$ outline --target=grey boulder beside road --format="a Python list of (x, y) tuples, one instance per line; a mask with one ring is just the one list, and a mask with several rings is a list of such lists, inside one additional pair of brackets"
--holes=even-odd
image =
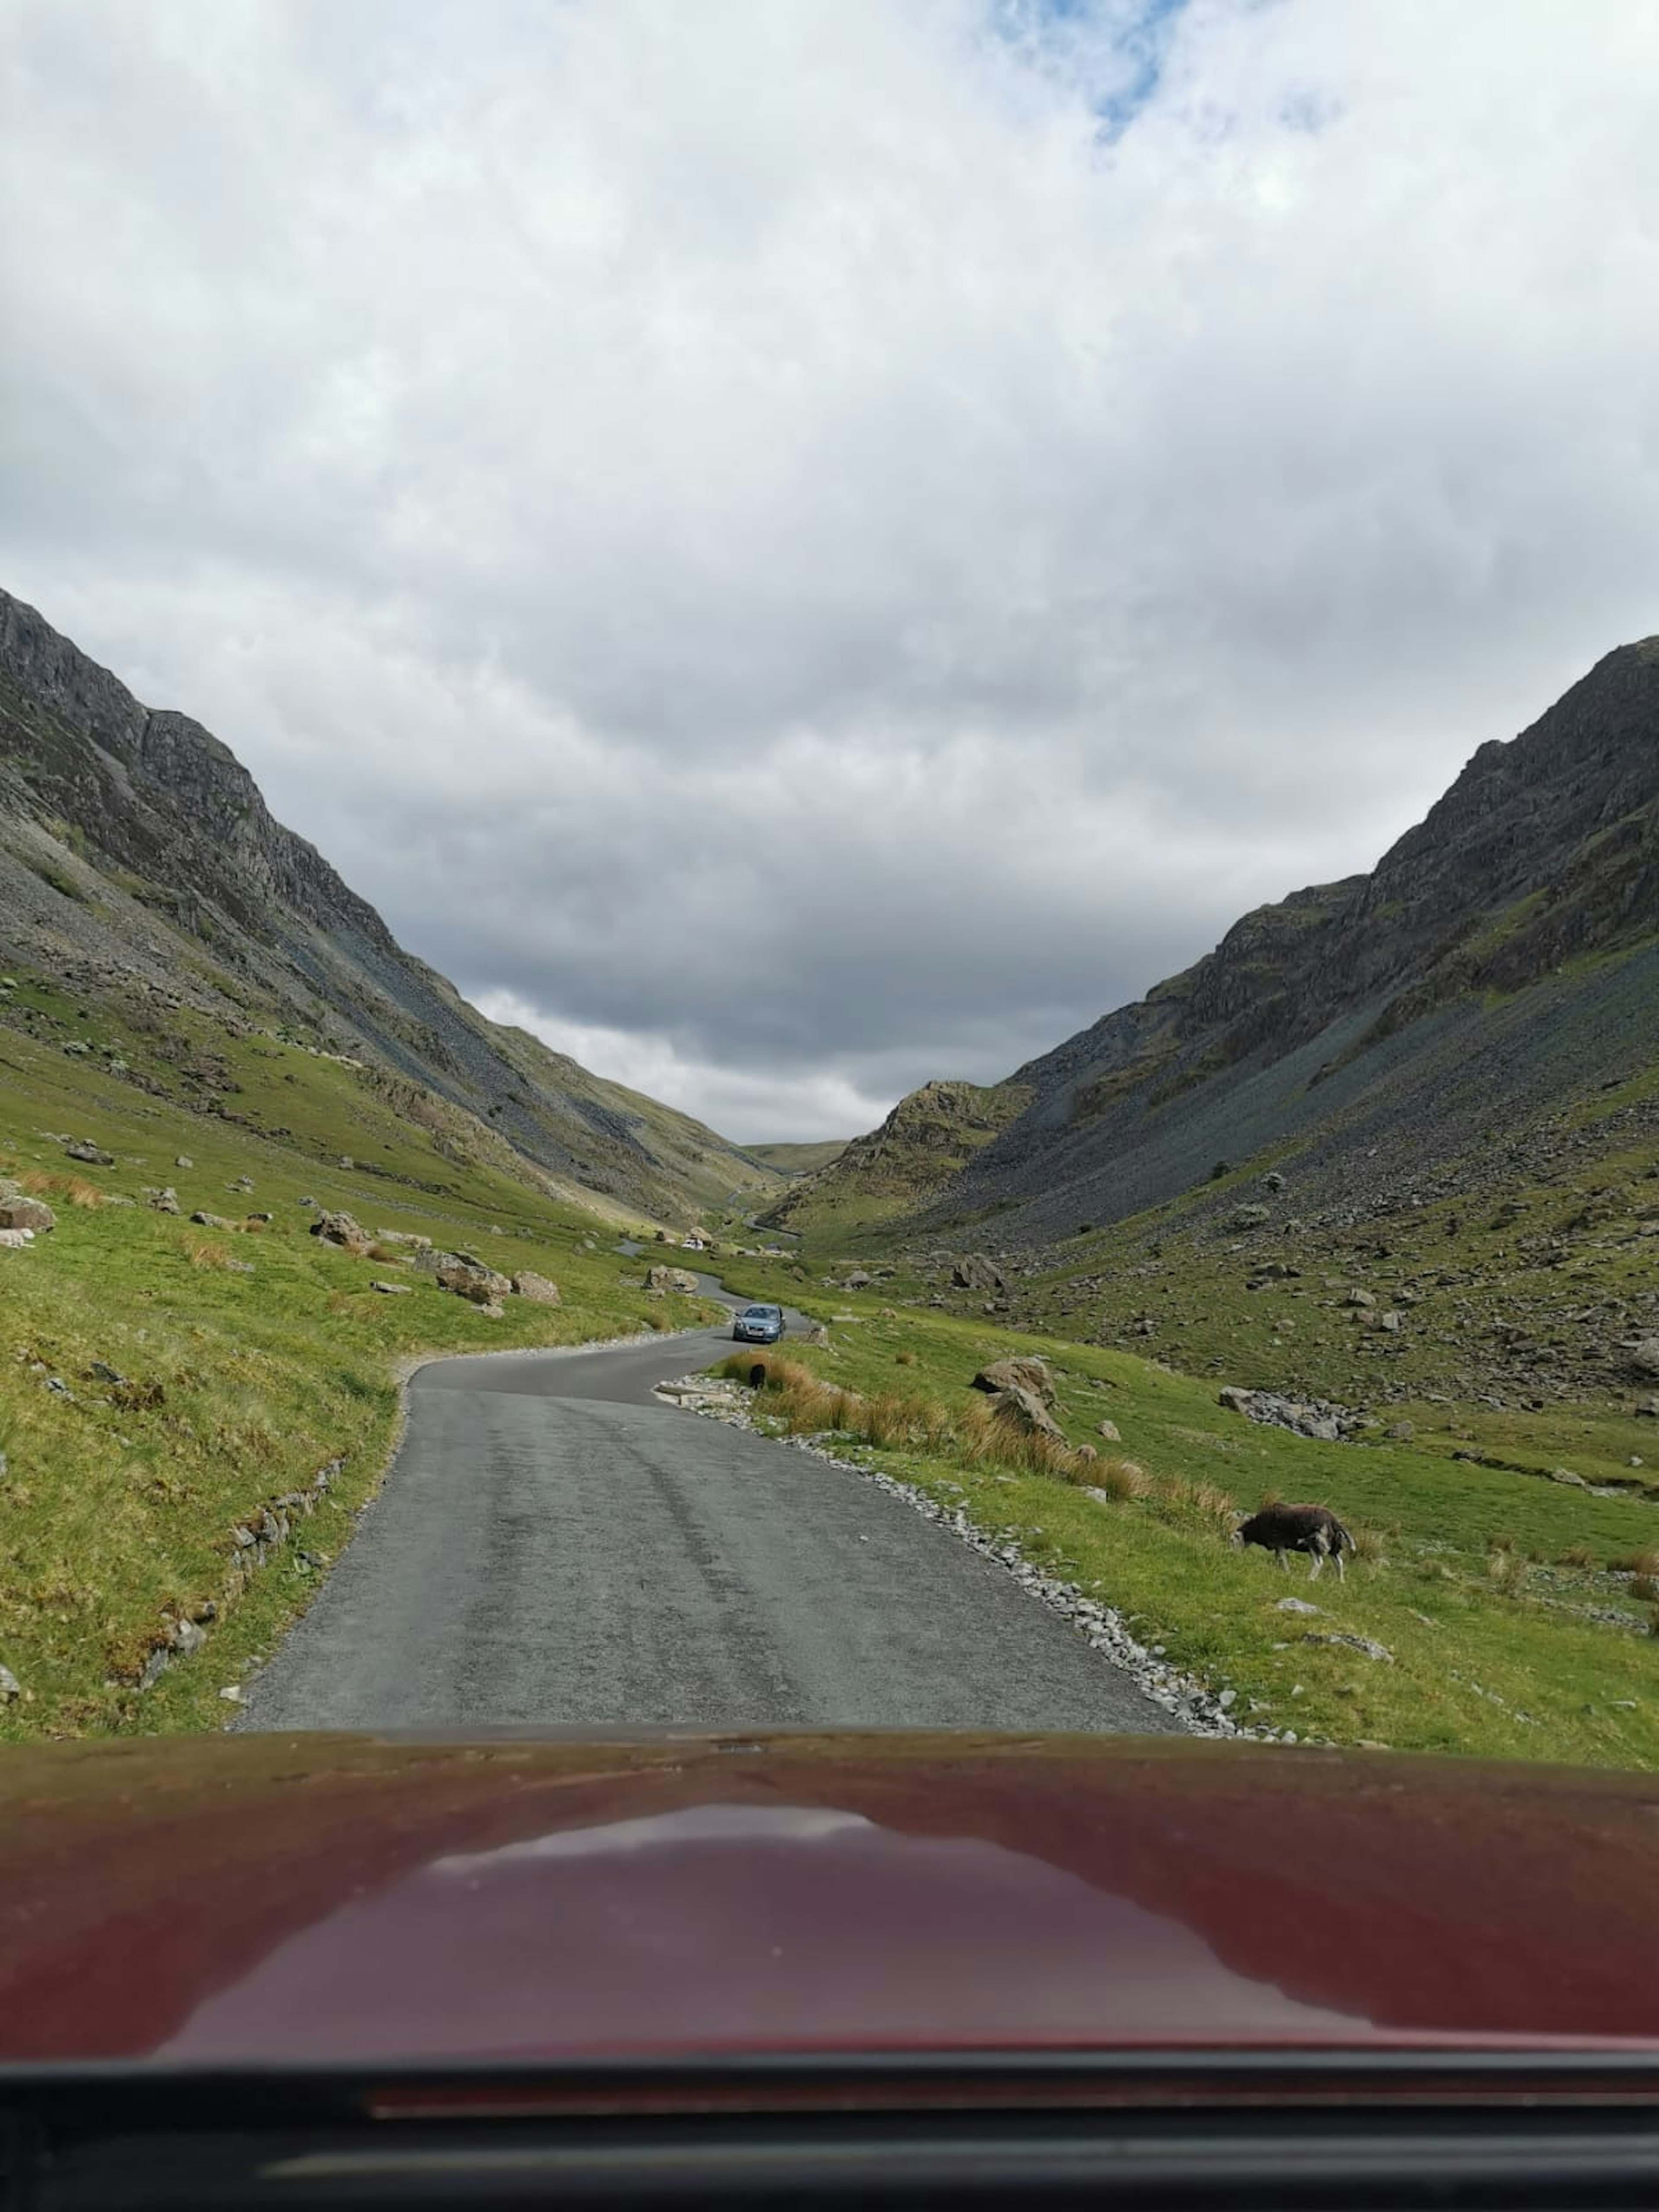
[(1176, 1725), (1136, 1684), (1000, 1568), (859, 1474), (750, 1433), (674, 1410), (651, 1396), (654, 1383), (713, 1363), (731, 1346), (726, 1333), (708, 1330), (598, 1350), (445, 1358), (421, 1369), (410, 1382), (407, 1430), (386, 1481), (315, 1602), (249, 1690), (235, 1725), (248, 1729), (589, 1730), (668, 1726), (725, 1729), (787, 1725), (1152, 1732)]

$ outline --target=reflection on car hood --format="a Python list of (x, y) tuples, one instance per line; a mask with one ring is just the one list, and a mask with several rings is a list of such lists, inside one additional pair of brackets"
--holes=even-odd
[(1659, 1919), (1659, 1784), (1648, 1778), (1158, 1740), (780, 1735), (753, 1741), (669, 1735), (619, 1743), (498, 1740), (464, 1746), (319, 1736), (191, 1739), (17, 1751), (0, 1758), (0, 2060), (149, 2056), (184, 2062), (449, 2058), (786, 2048), (1470, 2045), (1659, 2039), (1652, 1946)]

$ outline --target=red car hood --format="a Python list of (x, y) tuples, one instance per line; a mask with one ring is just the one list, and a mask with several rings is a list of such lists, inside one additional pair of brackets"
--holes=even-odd
[(178, 2063), (453, 2060), (813, 2049), (1659, 2045), (1659, 1783), (1647, 1778), (1169, 1741), (783, 1735), (759, 1740), (417, 1743), (314, 1736), (192, 1739), (16, 1752), (0, 1757), (0, 2062), (148, 2057)]

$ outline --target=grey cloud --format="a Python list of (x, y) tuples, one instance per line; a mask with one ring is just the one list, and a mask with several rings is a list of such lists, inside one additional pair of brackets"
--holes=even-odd
[(880, 1108), (931, 1073), (993, 1078), (1194, 957), (1249, 905), (1370, 863), (1488, 736), (1511, 734), (1613, 643), (1654, 629), (1659, 573), (1659, 277), (1649, 10), (1605, 0), (1593, 41), (1567, 12), (1414, 0), (1198, 0), (1171, 18), (1130, 0), (1065, 13), (1015, 0), (734, 0), (480, 8), (443, 1), (13, 1), (0, 68), (0, 197), (30, 217), (0, 228), (0, 574), (152, 699), (193, 711), (243, 752), (279, 813), (320, 845), (419, 952), (635, 1079), (757, 1138)]

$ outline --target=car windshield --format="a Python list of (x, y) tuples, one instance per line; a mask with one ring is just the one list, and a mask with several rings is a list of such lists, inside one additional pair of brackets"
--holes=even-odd
[(1528, 2050), (1659, 2042), (1659, 1), (1197, 0), (7, 0), (0, 65), (0, 2072), (8, 2063), (519, 2063), (693, 2051)]

